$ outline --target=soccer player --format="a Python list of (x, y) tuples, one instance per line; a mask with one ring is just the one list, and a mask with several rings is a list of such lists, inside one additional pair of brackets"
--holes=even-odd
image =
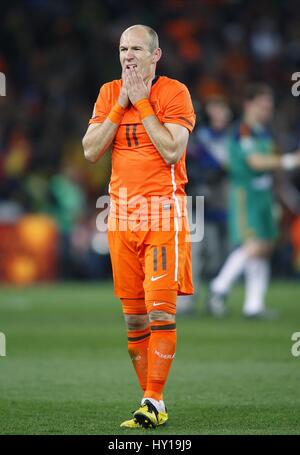
[(250, 318), (268, 318), (274, 316), (274, 312), (268, 311), (265, 307), (265, 295), (268, 287), (269, 277), (269, 260), (277, 235), (277, 227), (274, 211), (272, 180), (272, 171), (279, 169), (290, 170), (300, 166), (300, 152), (287, 154), (280, 156), (275, 153), (275, 144), (267, 127), (272, 117), (274, 106), (274, 98), (271, 88), (265, 84), (258, 83), (250, 85), (247, 89), (244, 104), (244, 114), (242, 120), (233, 131), (229, 145), (229, 161), (230, 183), (229, 206), (229, 231), (231, 243), (235, 248), (228, 258), (215, 279), (211, 282), (207, 303), (209, 311), (216, 316), (223, 316), (226, 312), (225, 300), (228, 295), (233, 284), (241, 274), (245, 273), (245, 297), (243, 309), (244, 316)]
[[(104, 84), (101, 88), (88, 129), (83, 139), (85, 158), (94, 163), (108, 150), (112, 150), (112, 172), (110, 182), (111, 207), (108, 224), (108, 236), (113, 273), (115, 293), (121, 301), (128, 334), (128, 348), (143, 394), (141, 404), (131, 419), (122, 422), (121, 427), (131, 428), (148, 427), (154, 428), (165, 423), (169, 417), (163, 399), (163, 391), (176, 350), (176, 295), (188, 295), (193, 293), (189, 236), (185, 213), (181, 202), (185, 195), (184, 187), (187, 180), (185, 162), (186, 149), (190, 133), (195, 125), (195, 116), (189, 92), (185, 85), (168, 77), (156, 75), (156, 66), (162, 54), (156, 32), (148, 26), (134, 25), (123, 32), (120, 39), (119, 54), (123, 78)], [(138, 207), (140, 224), (129, 222), (136, 213)], [(159, 208), (152, 203), (154, 198), (160, 198)], [(169, 219), (169, 227), (165, 228), (164, 220)]]
[[(226, 226), (228, 176), (225, 170), (227, 164), (229, 128), (232, 115), (229, 105), (224, 97), (212, 96), (207, 99), (203, 109), (204, 116), (204, 123), (194, 131), (192, 140), (187, 151), (188, 160), (187, 165), (189, 180), (188, 192), (190, 196), (204, 195), (205, 203), (204, 219), (205, 227), (205, 236), (203, 241), (196, 241), (192, 242), (193, 283), (195, 290), (194, 296), (184, 296), (179, 299), (177, 306), (177, 314), (193, 314), (196, 308), (196, 304), (201, 286), (201, 276), (204, 270), (211, 275), (217, 272), (228, 252), (226, 234), (225, 236)], [(190, 214), (190, 220), (195, 223), (198, 230), (203, 220), (199, 214), (193, 213), (195, 209)]]

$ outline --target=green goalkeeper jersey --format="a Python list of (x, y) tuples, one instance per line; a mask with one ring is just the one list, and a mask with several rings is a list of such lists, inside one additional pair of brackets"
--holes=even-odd
[(233, 245), (241, 244), (250, 239), (257, 239), (271, 241), (275, 239), (277, 235), (277, 225), (274, 213), (273, 192), (272, 188), (273, 184), (272, 173), (264, 171), (256, 171), (249, 166), (247, 159), (251, 154), (260, 154), (267, 155), (273, 153), (275, 145), (272, 137), (266, 128), (260, 126), (250, 129), (245, 123), (241, 123), (232, 130), (229, 145), (229, 171), (230, 179), (229, 202), (229, 232), (231, 241)]
[(240, 123), (236, 129), (235, 127), (230, 138), (229, 149), (229, 163), (230, 179), (232, 184), (242, 187), (250, 191), (253, 190), (272, 190), (272, 172), (258, 171), (252, 169), (247, 162), (247, 158), (252, 154), (258, 154), (268, 155), (273, 153), (275, 144), (271, 135), (268, 130), (260, 126), (250, 129), (245, 123)]

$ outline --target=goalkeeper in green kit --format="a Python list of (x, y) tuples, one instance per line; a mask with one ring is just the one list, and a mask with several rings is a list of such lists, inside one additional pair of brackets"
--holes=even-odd
[(216, 278), (210, 283), (207, 301), (207, 308), (210, 313), (220, 317), (226, 314), (227, 310), (225, 302), (232, 286), (243, 272), (245, 276), (245, 298), (243, 308), (244, 316), (248, 318), (271, 318), (276, 315), (265, 307), (265, 295), (268, 287), (270, 272), (270, 258), (278, 232), (277, 223), (274, 214), (272, 171), (279, 169), (291, 170), (300, 167), (300, 151), (279, 156), (275, 152), (275, 143), (267, 127), (272, 117), (274, 109), (274, 96), (271, 88), (265, 84), (255, 83), (248, 87), (245, 96), (243, 118), (241, 122), (233, 129), (228, 147), (229, 158), (228, 162), (230, 183), (229, 196), (228, 225), (231, 244), (234, 248)]

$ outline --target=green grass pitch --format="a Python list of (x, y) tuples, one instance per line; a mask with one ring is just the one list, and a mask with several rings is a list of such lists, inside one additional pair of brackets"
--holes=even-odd
[[(111, 284), (70, 284), (43, 285), (22, 289), (0, 286), (0, 331), (6, 335), (7, 355), (0, 358), (0, 434), (153, 434), (150, 430), (132, 431), (119, 428), (119, 423), (128, 418), (138, 405), (141, 395), (127, 351), (126, 334), (119, 302), (113, 295)], [(242, 288), (238, 286), (230, 298), (231, 313), (225, 320), (215, 320), (203, 314), (200, 303), (196, 316), (177, 318), (178, 347), (165, 392), (165, 398), (170, 417), (168, 427), (156, 429), (155, 434), (300, 434), (300, 358), (291, 355), (291, 334), (300, 330), (300, 286), (295, 283), (276, 282), (272, 284), (268, 297), (269, 306), (280, 309), (281, 315), (277, 321), (246, 321), (241, 317)]]

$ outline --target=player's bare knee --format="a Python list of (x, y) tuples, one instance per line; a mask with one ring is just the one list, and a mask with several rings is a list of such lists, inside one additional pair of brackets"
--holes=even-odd
[(150, 322), (158, 321), (162, 321), (175, 322), (175, 314), (168, 313), (164, 311), (154, 310), (155, 311), (150, 311), (149, 316)]
[(149, 318), (148, 314), (139, 315), (135, 315), (125, 314), (124, 316), (126, 325), (128, 330), (142, 330), (148, 327), (149, 323)]
[(273, 244), (271, 242), (255, 240), (252, 240), (245, 245), (246, 251), (248, 253), (249, 257), (269, 257), (271, 253), (273, 248)]

